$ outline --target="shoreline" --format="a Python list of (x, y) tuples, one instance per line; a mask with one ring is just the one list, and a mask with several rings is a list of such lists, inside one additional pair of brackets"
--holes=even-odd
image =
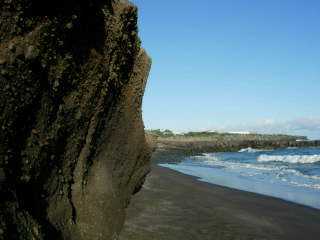
[(254, 194), (258, 195), (261, 197), (265, 198), (269, 198), (286, 202), (290, 204), (296, 205), (302, 207), (309, 208), (320, 212), (320, 208), (318, 208), (310, 206), (296, 202), (288, 200), (282, 198), (264, 194), (259, 193), (252, 191), (248, 191), (235, 188), (217, 184), (209, 182), (210, 181), (201, 180), (201, 178), (196, 176), (187, 174), (179, 171), (168, 168), (169, 167), (162, 166), (158, 164), (158, 165), (154, 167), (158, 167), (166, 169), (183, 175), (192, 178), (198, 182), (204, 183), (209, 185), (209, 187), (211, 186), (215, 187), (219, 187), (228, 189), (232, 191), (236, 191)]
[(320, 234), (320, 210), (292, 202), (272, 197), (235, 189), (200, 181), (195, 177), (158, 166), (154, 162), (149, 176), (141, 192), (134, 197), (127, 211), (127, 220), (120, 239), (124, 240), (163, 239), (169, 240), (184, 239), (196, 240), (215, 239), (249, 239), (292, 240), (297, 239), (316, 240)]

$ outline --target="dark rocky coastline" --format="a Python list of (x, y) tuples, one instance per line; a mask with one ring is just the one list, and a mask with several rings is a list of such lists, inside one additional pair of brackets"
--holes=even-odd
[(153, 145), (156, 150), (153, 155), (154, 161), (164, 163), (181, 161), (185, 156), (196, 155), (211, 152), (232, 152), (247, 148), (262, 149), (273, 149), (293, 147), (301, 148), (306, 147), (320, 147), (320, 140), (308, 140), (304, 137), (289, 136), (273, 135), (256, 135), (246, 136), (234, 134), (230, 135), (233, 137), (218, 137), (214, 136), (208, 137), (199, 136), (193, 137), (177, 135), (177, 136), (166, 137), (153, 135), (148, 134), (149, 138), (153, 139)]
[(5, 240), (18, 239), (24, 240), (61, 239), (93, 240), (98, 239), (117, 239), (124, 221), (125, 211), (132, 194), (139, 190), (150, 168), (149, 164), (150, 152), (145, 136), (141, 113), (142, 98), (151, 61), (140, 45), (137, 26), (137, 8), (126, 1), (97, 0), (81, 1), (48, 1), (0, 0), (0, 180), (0, 238)]

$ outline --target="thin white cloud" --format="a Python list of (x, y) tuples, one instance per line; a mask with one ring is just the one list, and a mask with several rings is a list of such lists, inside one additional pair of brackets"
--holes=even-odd
[(300, 118), (302, 119), (297, 119), (293, 121), (290, 122), (291, 125), (290, 125), (293, 130), (303, 130), (316, 131), (320, 131), (320, 118)]
[(264, 119), (253, 123), (247, 124), (230, 125), (226, 126), (220, 126), (212, 128), (212, 130), (222, 131), (247, 132), (247, 131), (251, 132), (262, 133), (283, 134), (302, 135), (307, 136), (312, 139), (320, 139), (320, 118), (299, 118), (295, 119), (286, 121), (277, 121), (273, 119)]

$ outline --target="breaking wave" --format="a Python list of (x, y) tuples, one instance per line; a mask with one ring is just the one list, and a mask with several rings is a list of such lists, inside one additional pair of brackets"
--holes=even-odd
[[(319, 185), (320, 176), (310, 175), (304, 174), (298, 170), (292, 169), (285, 165), (269, 165), (274, 161), (278, 161), (283, 160), (287, 162), (290, 161), (290, 163), (303, 162), (311, 163), (316, 160), (316, 156), (320, 159), (320, 155), (289, 155), (281, 156), (261, 155), (258, 157), (258, 161), (260, 164), (255, 163), (251, 163), (228, 161), (224, 161), (214, 154), (210, 154), (206, 153), (201, 156), (194, 156), (193, 159), (198, 160), (202, 160), (202, 163), (208, 166), (223, 168), (229, 171), (236, 171), (239, 175), (246, 176), (257, 176), (262, 174), (275, 177), (281, 181), (288, 182), (293, 185), (298, 186), (317, 189), (320, 189), (320, 183)], [(290, 178), (299, 178), (300, 182), (295, 181)]]
[(320, 155), (260, 155), (257, 160), (259, 162), (278, 162), (295, 163), (299, 163), (304, 164), (320, 162)]
[(254, 153), (264, 151), (266, 151), (261, 149), (256, 149), (249, 147), (247, 148), (245, 148), (238, 151), (240, 153), (244, 153), (245, 152), (250, 153)]

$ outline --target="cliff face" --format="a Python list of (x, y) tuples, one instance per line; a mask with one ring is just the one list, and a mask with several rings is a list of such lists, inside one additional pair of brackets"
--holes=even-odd
[(137, 33), (137, 9), (126, 1), (96, 0), (70, 1), (52, 1), (0, 0), (1, 15), (0, 28), (0, 194), (0, 239), (116, 239), (124, 221), (124, 210), (128, 204), (132, 194), (139, 190), (149, 169), (150, 152), (145, 137), (141, 114), (141, 103), (145, 85), (150, 66), (150, 60), (142, 48)]

